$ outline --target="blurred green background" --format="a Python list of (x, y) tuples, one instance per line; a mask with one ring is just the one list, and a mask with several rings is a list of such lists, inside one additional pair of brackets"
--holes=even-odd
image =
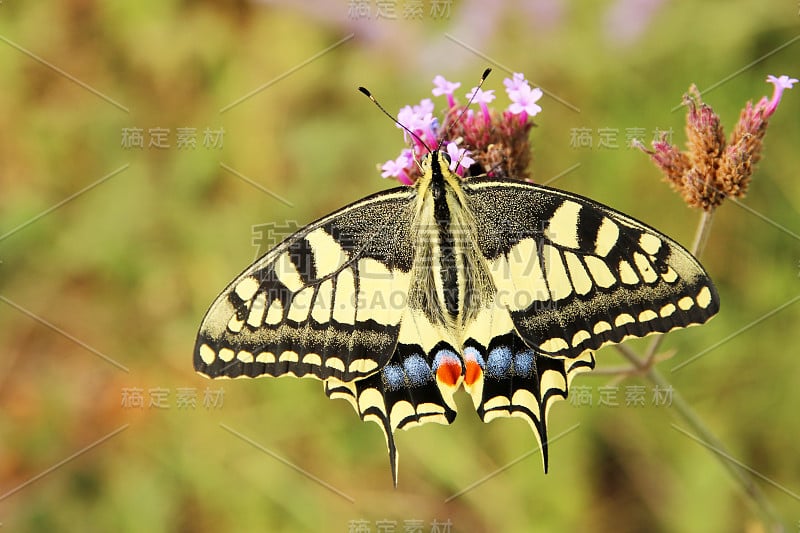
[[(0, 3), (0, 521), (3, 531), (435, 531), (698, 531), (766, 531), (757, 512), (711, 452), (673, 427), (687, 428), (669, 406), (654, 405), (652, 385), (640, 378), (582, 375), (574, 382), (592, 397), (592, 406), (560, 402), (550, 412), (551, 453), (549, 474), (545, 474), (528, 425), (517, 419), (481, 424), (465, 394), (458, 397), (461, 415), (451, 427), (430, 425), (399, 434), (399, 489), (392, 488), (383, 438), (375, 425), (361, 423), (345, 401), (329, 401), (313, 379), (208, 381), (192, 371), (192, 348), (199, 320), (218, 292), (255, 257), (253, 225), (308, 221), (386, 186), (375, 166), (400, 152), (403, 136), (354, 88), (365, 84), (391, 112), (429, 96), (435, 74), (461, 82), (464, 93), (488, 65), (495, 68), (485, 87), (498, 90), (497, 108), (508, 105), (501, 80), (516, 70), (547, 91), (532, 135), (534, 180), (544, 182), (570, 169), (553, 184), (618, 208), (689, 245), (699, 216), (670, 191), (646, 156), (626, 146), (628, 131), (672, 130), (673, 143), (684, 144), (684, 112), (674, 109), (691, 82), (699, 86), (730, 132), (745, 101), (772, 94), (765, 75), (800, 75), (800, 18), (796, 2), (747, 0), (703, 3), (623, 0), (595, 2), (360, 1), (228, 2), (68, 0)], [(789, 532), (800, 527), (799, 305), (791, 305), (744, 329), (800, 294), (800, 182), (798, 176), (800, 89), (794, 88), (770, 121), (764, 153), (743, 208), (728, 202), (718, 210), (703, 261), (719, 288), (723, 311), (708, 325), (670, 334), (663, 347), (676, 355), (658, 366), (735, 458), (751, 470)], [(124, 128), (142, 129), (144, 148), (124, 147)], [(599, 368), (623, 364), (618, 352), (608, 347), (598, 354)], [(645, 406), (625, 406), (626, 392), (645, 386)], [(194, 128), (196, 147), (178, 147), (178, 128)], [(617, 387), (617, 406), (598, 406), (602, 387)], [(573, 133), (588, 130), (592, 147), (575, 146)], [(222, 144), (204, 143), (205, 130), (223, 131)], [(275, 457), (286, 460), (335, 488), (330, 490)], [(157, 127), (167, 131), (162, 148), (151, 146)], [(677, 373), (671, 367), (713, 347)], [(598, 146), (607, 131), (617, 130), (612, 146)], [(288, 201), (291, 206), (249, 184), (248, 179)], [(149, 405), (162, 391), (163, 408)], [(60, 207), (19, 228), (55, 205)]]

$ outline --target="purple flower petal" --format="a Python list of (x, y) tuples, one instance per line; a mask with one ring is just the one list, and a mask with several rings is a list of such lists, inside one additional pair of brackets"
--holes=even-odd
[(513, 93), (519, 90), (524, 86), (528, 86), (528, 83), (522, 73), (513, 73), (513, 77), (504, 79), (503, 83), (505, 85), (507, 93), (511, 98)]
[(518, 115), (524, 112), (529, 116), (534, 116), (543, 110), (536, 102), (541, 98), (543, 94), (540, 88), (531, 89), (526, 82), (525, 85), (520, 86), (518, 90), (514, 91), (513, 94), (509, 91), (509, 95), (512, 101), (508, 108), (511, 113)]
[(431, 99), (427, 98), (420, 101), (418, 105), (413, 106), (414, 111), (421, 115), (432, 114), (434, 110), (434, 105)]
[(387, 161), (381, 166), (382, 172), (381, 176), (384, 178), (395, 177), (408, 184), (408, 171), (413, 164), (413, 152), (409, 149), (403, 149), (397, 159)]
[(495, 99), (494, 90), (487, 90), (485, 91), (477, 87), (473, 87), (466, 95), (467, 99), (472, 99), (474, 94), (473, 102), (476, 102), (480, 104), (486, 104), (490, 103)]
[(792, 78), (786, 75), (781, 75), (779, 78), (772, 75), (768, 75), (766, 81), (774, 85), (774, 91), (771, 99), (766, 106), (763, 116), (768, 117), (773, 114), (781, 100), (783, 91), (786, 89), (791, 89), (794, 84), (798, 82), (798, 79)]
[(459, 148), (455, 142), (449, 142), (446, 146), (446, 150), (451, 159), (450, 170), (456, 172), (460, 175), (463, 175), (464, 170), (468, 168), (476, 161), (467, 155), (468, 152), (464, 148)]
[(437, 75), (433, 81), (435, 88), (431, 91), (434, 96), (448, 95), (452, 95), (456, 89), (457, 89), (461, 86), (461, 82), (451, 82), (447, 80), (441, 75)]

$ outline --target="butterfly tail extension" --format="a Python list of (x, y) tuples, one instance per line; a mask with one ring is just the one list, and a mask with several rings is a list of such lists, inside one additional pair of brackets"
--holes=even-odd
[[(393, 484), (397, 488), (398, 470), (398, 454), (390, 419), (385, 414), (385, 410), (379, 405), (366, 406), (369, 398), (361, 399), (363, 390), (355, 382), (347, 383), (334, 378), (324, 381), (324, 392), (330, 399), (344, 399), (348, 401), (362, 420), (375, 422), (379, 425), (384, 435), (388, 451)], [(367, 407), (362, 410), (362, 406)]]
[(576, 374), (594, 368), (594, 357), (590, 351), (573, 360), (550, 357), (530, 347), (513, 330), (505, 335), (495, 336), (486, 346), (472, 340), (465, 345), (465, 358), (468, 370), (465, 380), (465, 387), (472, 397), (477, 413), (485, 423), (501, 417), (516, 417), (524, 419), (531, 427), (536, 435), (542, 456), (544, 471), (548, 471), (548, 435), (547, 422), (550, 409), (556, 401), (567, 398), (570, 383)]
[(375, 422), (382, 430), (386, 440), (394, 485), (397, 486), (398, 468), (398, 454), (393, 432), (432, 422), (448, 425), (457, 417), (452, 398), (452, 391), (440, 390), (438, 375), (434, 367), (437, 353), (454, 353), (452, 349), (441, 344), (434, 354), (428, 354), (418, 345), (399, 344), (388, 364), (377, 373), (364, 379), (346, 383), (333, 377), (325, 382), (325, 394), (332, 399), (342, 398), (348, 401), (362, 420)]

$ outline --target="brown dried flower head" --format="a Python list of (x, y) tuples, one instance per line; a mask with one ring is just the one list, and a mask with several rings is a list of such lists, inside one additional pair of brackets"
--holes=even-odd
[(648, 150), (640, 143), (636, 143), (663, 172), (666, 179), (674, 189), (680, 193), (688, 205), (710, 211), (719, 205), (728, 197), (740, 198), (746, 194), (755, 163), (760, 159), (769, 118), (778, 106), (784, 89), (791, 88), (798, 80), (784, 76), (768, 76), (767, 81), (774, 84), (774, 92), (771, 100), (764, 97), (755, 104), (748, 100), (727, 143), (719, 117), (710, 106), (703, 103), (697, 87), (692, 85), (683, 99), (688, 108), (686, 121), (687, 151), (682, 151), (667, 142), (666, 136), (652, 144), (653, 150)]

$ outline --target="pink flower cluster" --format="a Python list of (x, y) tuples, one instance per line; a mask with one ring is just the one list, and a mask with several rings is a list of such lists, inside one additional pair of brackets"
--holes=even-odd
[(487, 164), (487, 148), (524, 143), (527, 150), (527, 133), (533, 124), (530, 119), (542, 110), (537, 102), (542, 96), (541, 89), (531, 87), (522, 74), (514, 72), (513, 77), (503, 80), (511, 104), (499, 115), (488, 105), (495, 100), (494, 90), (485, 90), (474, 86), (465, 96), (468, 102), (479, 105), (479, 112), (459, 106), (454, 93), (462, 84), (450, 81), (438, 74), (434, 79), (433, 97), (446, 96), (447, 110), (442, 123), (434, 114), (434, 104), (430, 98), (423, 99), (418, 105), (402, 107), (397, 116), (398, 123), (414, 133), (417, 137), (405, 133), (405, 140), (411, 147), (402, 151), (398, 158), (386, 162), (381, 167), (383, 178), (394, 177), (403, 184), (412, 185), (419, 176), (418, 161), (432, 150), (441, 145), (451, 158), (451, 170), (462, 176), (477, 162), (481, 164), (485, 173), (492, 175), (493, 167)]
[(720, 118), (708, 104), (704, 104), (697, 89), (693, 84), (684, 100), (688, 108), (686, 129), (688, 141), (684, 152), (664, 139), (652, 143), (653, 149), (648, 151), (641, 142), (635, 145), (646, 152), (663, 173), (670, 185), (681, 194), (685, 202), (690, 206), (712, 211), (728, 197), (740, 198), (745, 195), (756, 163), (760, 160), (769, 119), (778, 107), (785, 89), (790, 89), (798, 80), (785, 75), (778, 77), (769, 74), (766, 81), (774, 85), (772, 98), (763, 97), (756, 103), (747, 101), (730, 136), (726, 141)]

